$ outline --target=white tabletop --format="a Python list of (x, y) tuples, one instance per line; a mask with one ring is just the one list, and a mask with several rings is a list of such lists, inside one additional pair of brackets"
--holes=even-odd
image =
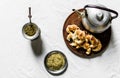
[[(0, 78), (56, 78), (56, 77), (52, 75), (47, 72), (44, 66), (44, 59), (46, 54), (53, 50), (59, 50), (63, 52), (66, 56), (68, 60), (68, 67), (65, 73), (61, 75), (57, 76), (58, 77), (57, 78), (120, 78), (120, 19), (119, 17), (112, 21), (112, 33), (110, 43), (108, 47), (102, 55), (95, 58), (87, 59), (79, 57), (72, 53), (67, 47), (64, 41), (62, 32), (63, 28), (63, 25), (67, 17), (72, 13), (72, 9), (74, 8), (78, 9), (82, 8), (87, 4), (102, 4), (106, 6), (119, 12), (120, 12), (119, 5), (120, 7), (120, 1), (118, 0), (67, 0), (1, 0), (0, 5), (0, 22), (1, 26), (0, 31)], [(28, 7), (32, 7), (32, 21), (38, 25), (41, 30), (41, 37), (42, 43), (41, 47), (39, 42), (33, 42), (36, 44), (31, 44), (31, 41), (28, 40), (23, 37), (22, 32), (22, 28), (24, 24), (28, 22)], [(41, 50), (41, 53), (39, 55), (35, 55), (34, 49), (38, 51), (39, 50)], [(41, 49), (39, 48), (42, 47)]]

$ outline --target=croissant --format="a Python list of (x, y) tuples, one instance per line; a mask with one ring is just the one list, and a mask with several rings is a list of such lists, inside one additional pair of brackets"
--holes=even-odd
[(72, 41), (70, 44), (72, 46), (76, 48), (77, 49), (82, 48), (86, 50), (86, 52), (85, 52), (88, 56), (91, 52), (92, 51), (97, 52), (101, 50), (102, 46), (102, 45), (99, 39), (95, 38), (96, 37), (88, 33), (86, 33), (86, 31), (81, 30), (77, 25), (73, 24), (74, 25), (68, 25), (66, 29), (67, 34), (68, 32), (67, 39), (69, 41), (73, 40)]

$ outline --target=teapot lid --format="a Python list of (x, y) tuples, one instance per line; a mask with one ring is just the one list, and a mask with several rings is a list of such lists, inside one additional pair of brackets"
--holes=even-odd
[[(87, 14), (87, 18), (89, 22), (95, 26), (107, 26), (105, 25), (109, 23), (111, 18), (111, 14), (107, 11), (95, 8), (85, 8)], [(99, 6), (106, 7), (102, 5), (101, 5)]]

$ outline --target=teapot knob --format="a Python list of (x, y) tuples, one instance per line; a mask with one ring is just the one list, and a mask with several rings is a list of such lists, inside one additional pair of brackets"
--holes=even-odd
[(103, 18), (103, 13), (101, 12), (96, 14), (96, 17), (100, 22)]

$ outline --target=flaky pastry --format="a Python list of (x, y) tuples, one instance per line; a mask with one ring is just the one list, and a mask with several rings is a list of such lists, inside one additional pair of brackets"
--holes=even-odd
[(66, 29), (67, 34), (68, 32), (67, 39), (67, 40), (71, 42), (70, 45), (76, 48), (76, 49), (83, 48), (86, 50), (86, 54), (89, 55), (92, 51), (97, 52), (101, 50), (102, 46), (102, 45), (99, 39), (95, 38), (96, 37), (88, 33), (86, 33), (86, 31), (81, 30), (77, 25), (73, 24), (74, 25), (68, 25)]

